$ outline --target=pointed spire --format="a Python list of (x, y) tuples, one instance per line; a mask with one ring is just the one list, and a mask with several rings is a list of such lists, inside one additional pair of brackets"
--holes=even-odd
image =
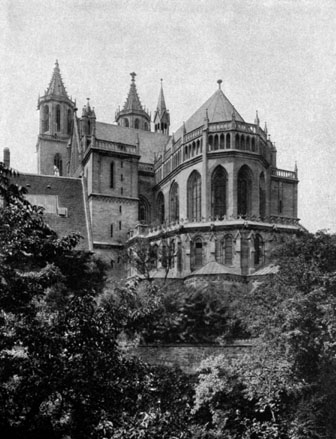
[(266, 121), (265, 120), (264, 131), (266, 135), (268, 134), (268, 130)]
[(123, 111), (138, 110), (143, 111), (143, 108), (138, 95), (135, 83), (135, 78), (136, 74), (137, 73), (133, 72), (129, 74), (132, 76), (130, 88), (127, 99), (124, 105), (123, 110)]
[(166, 110), (167, 112), (166, 105), (163, 90), (163, 86), (162, 84), (163, 80), (161, 77), (160, 82), (161, 80), (161, 85), (159, 97), (157, 106), (157, 110), (160, 115), (162, 115)]
[(60, 70), (57, 58), (56, 60), (51, 80), (45, 94), (48, 95), (56, 95), (66, 97), (68, 100), (69, 98), (65, 88), (60, 71)]
[(260, 122), (258, 114), (258, 110), (256, 110), (256, 114), (254, 124), (259, 126)]

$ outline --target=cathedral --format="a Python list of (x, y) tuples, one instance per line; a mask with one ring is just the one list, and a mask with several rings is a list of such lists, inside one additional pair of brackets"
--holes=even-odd
[(302, 229), (297, 217), (298, 171), (277, 169), (277, 151), (268, 134), (266, 125), (262, 129), (257, 113), (253, 123), (246, 122), (225, 95), (218, 80), (213, 94), (180, 127), (174, 134), (170, 132), (170, 113), (166, 106), (162, 83), (153, 119), (148, 111), (142, 104), (137, 91), (136, 74), (132, 72), (129, 91), (123, 106), (116, 110), (114, 123), (99, 122), (89, 99), (80, 113), (66, 91), (57, 60), (51, 80), (44, 94), (38, 98), (39, 130), (37, 145), (38, 175), (21, 174), (21, 183), (27, 187), (29, 200), (44, 207), (47, 222), (60, 234), (78, 232), (83, 236), (82, 247), (98, 253), (108, 262), (117, 277), (125, 277), (127, 273), (123, 256), (126, 249), (139, 240), (146, 240), (152, 248), (153, 258), (152, 269), (156, 277), (168, 276), (174, 278), (185, 279), (202, 276), (242, 279), (270, 272), (270, 254), (274, 245), (285, 237), (299, 233)]

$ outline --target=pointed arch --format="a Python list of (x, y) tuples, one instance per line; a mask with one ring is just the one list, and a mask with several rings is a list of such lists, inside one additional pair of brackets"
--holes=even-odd
[(54, 175), (61, 176), (63, 175), (63, 167), (62, 158), (60, 154), (58, 153), (56, 153), (54, 157)]
[(61, 108), (60, 104), (57, 104), (56, 107), (55, 119), (56, 125), (56, 131), (60, 131), (61, 129)]
[(233, 240), (232, 235), (229, 234), (225, 236), (224, 241), (224, 250), (225, 248), (224, 255), (224, 261), (225, 265), (232, 265), (233, 259)]
[(211, 179), (211, 214), (213, 218), (217, 217), (222, 218), (226, 213), (227, 207), (226, 209), (227, 189), (227, 182), (228, 178), (226, 170), (220, 165), (215, 168), (212, 174)]
[(226, 136), (226, 149), (230, 149), (231, 147), (231, 136), (229, 132)]
[(72, 113), (71, 109), (68, 109), (67, 112), (67, 134), (71, 134), (72, 126)]
[(237, 184), (238, 189), (237, 198), (237, 213), (242, 216), (251, 215), (252, 209), (252, 189), (253, 173), (247, 165), (243, 165), (240, 169), (238, 173)]
[(265, 218), (266, 214), (266, 188), (265, 177), (264, 172), (261, 172), (259, 179), (259, 214), (262, 219)]
[(164, 196), (162, 192), (159, 192), (156, 202), (157, 218), (160, 224), (163, 224), (165, 220), (165, 209)]
[(145, 224), (149, 224), (150, 222), (150, 204), (147, 199), (147, 198), (141, 195), (140, 194), (139, 199), (138, 215), (138, 219), (141, 223)]
[(169, 211), (170, 221), (178, 221), (179, 219), (179, 188), (177, 183), (173, 182), (170, 189), (169, 196)]
[(129, 122), (128, 118), (124, 118), (123, 121), (124, 128), (125, 127), (129, 127)]
[(254, 239), (254, 263), (255, 267), (263, 264), (264, 262), (264, 243), (262, 238), (260, 234), (257, 234)]
[(134, 123), (134, 127), (135, 129), (139, 129), (139, 125), (140, 125), (139, 119), (136, 118)]
[(47, 104), (43, 106), (43, 110), (42, 127), (42, 131), (43, 133), (49, 131), (49, 107)]
[(190, 242), (191, 250), (191, 271), (197, 270), (203, 266), (203, 242), (201, 237), (197, 237), (192, 241)]
[(190, 175), (188, 179), (187, 186), (187, 213), (189, 220), (197, 220), (197, 221), (201, 220), (201, 174), (197, 171), (193, 171)]
[(220, 136), (220, 149), (224, 149), (225, 137), (226, 136), (222, 133)]

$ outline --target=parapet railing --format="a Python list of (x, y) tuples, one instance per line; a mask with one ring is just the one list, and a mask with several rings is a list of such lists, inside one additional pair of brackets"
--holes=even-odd
[(200, 219), (182, 219), (170, 222), (166, 222), (162, 224), (150, 224), (140, 223), (136, 225), (136, 227), (129, 232), (129, 239), (136, 237), (160, 233), (166, 233), (172, 231), (181, 231), (185, 227), (200, 226), (215, 227), (216, 225), (231, 224), (235, 222), (248, 226), (250, 222), (257, 222), (274, 225), (284, 225), (300, 227), (299, 219), (297, 218), (275, 216), (273, 215), (265, 218), (261, 218), (256, 216), (236, 216), (238, 217), (231, 216), (202, 218)]

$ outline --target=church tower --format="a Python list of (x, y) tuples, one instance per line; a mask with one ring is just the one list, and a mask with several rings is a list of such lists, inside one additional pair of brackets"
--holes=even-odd
[(67, 175), (68, 154), (67, 153), (67, 144), (72, 132), (73, 118), (74, 117), (75, 103), (70, 99), (64, 86), (57, 59), (56, 61), (51, 80), (47, 89), (42, 97), (39, 97), (37, 109), (39, 110), (40, 114), (39, 132), (37, 144), (38, 164), (38, 173), (46, 175)]
[(151, 119), (150, 115), (142, 105), (139, 98), (136, 87), (135, 82), (135, 78), (136, 74), (134, 72), (130, 74), (132, 78), (130, 88), (127, 99), (122, 110), (117, 111), (115, 117), (117, 124), (121, 126), (126, 127), (148, 131), (150, 131), (150, 125)]
[(169, 111), (170, 110), (167, 110), (163, 91), (162, 82), (162, 78), (161, 80), (161, 86), (157, 107), (154, 117), (154, 126), (155, 132), (163, 133), (164, 134), (169, 135), (170, 118)]

